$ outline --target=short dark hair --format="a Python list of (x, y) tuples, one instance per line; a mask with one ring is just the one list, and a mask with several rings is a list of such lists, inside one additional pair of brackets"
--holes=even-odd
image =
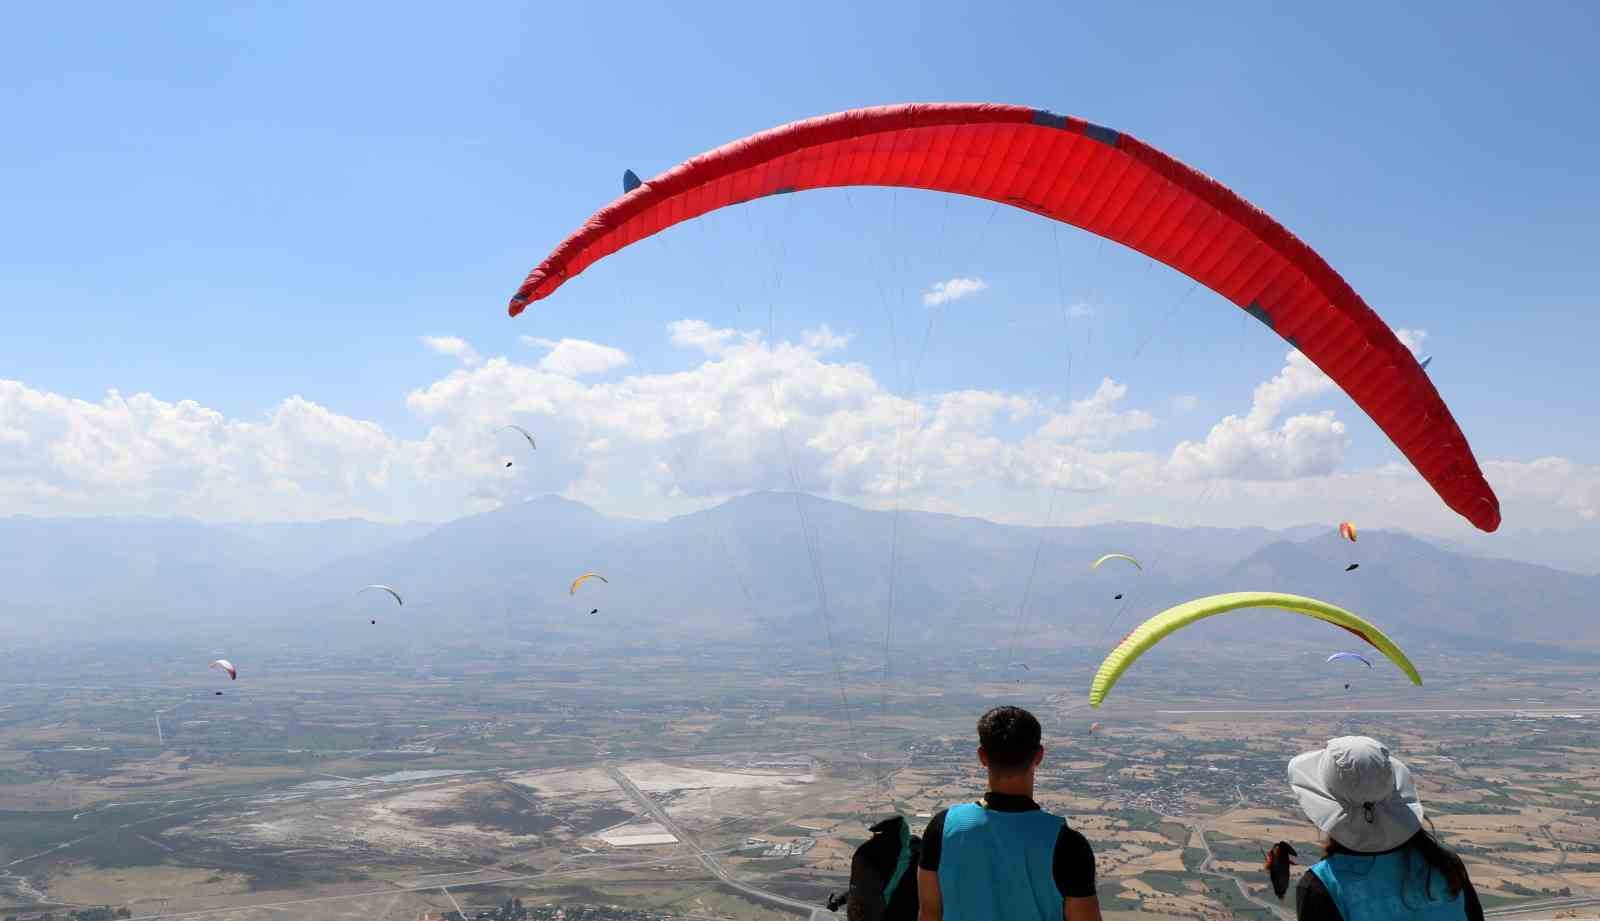
[(1026, 768), (1041, 747), (1042, 730), (1039, 721), (1027, 710), (1013, 706), (1001, 706), (990, 709), (979, 720), (977, 725), (980, 747), (987, 754), (990, 767), (1004, 771)]

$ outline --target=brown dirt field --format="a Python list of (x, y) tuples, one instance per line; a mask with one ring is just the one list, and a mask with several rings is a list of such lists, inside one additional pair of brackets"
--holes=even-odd
[(223, 896), (249, 891), (248, 878), (242, 874), (174, 867), (129, 867), (106, 870), (85, 866), (71, 868), (65, 872), (52, 875), (46, 882), (45, 888), (52, 897), (68, 903), (93, 905), (100, 904), (120, 905), (161, 892), (182, 893), (187, 897)]

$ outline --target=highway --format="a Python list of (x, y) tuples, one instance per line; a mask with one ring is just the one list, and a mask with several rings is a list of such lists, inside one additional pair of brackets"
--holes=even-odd
[(1245, 880), (1239, 876), (1216, 867), (1215, 858), (1205, 834), (1206, 828), (1204, 822), (1192, 826), (1194, 836), (1199, 838), (1201, 845), (1205, 852), (1205, 857), (1198, 869), (1203, 874), (1220, 877), (1231, 881), (1245, 900), (1277, 917), (1287, 919), (1292, 916), (1284, 905), (1276, 905), (1259, 899), (1252, 895)]
[(1587, 908), (1594, 910), (1586, 914), (1563, 916), (1563, 918), (1586, 919), (1600, 919), (1600, 897), (1570, 897), (1535, 901), (1523, 905), (1484, 910), (1485, 917), (1512, 919), (1516, 921), (1543, 921), (1555, 918), (1555, 913)]
[(803, 912), (814, 921), (834, 921), (838, 916), (819, 906), (798, 901), (776, 893), (754, 887), (735, 878), (720, 864), (715, 855), (707, 852), (691, 839), (662, 807), (642, 791), (615, 765), (607, 763), (605, 769), (614, 782), (659, 824), (678, 839), (716, 879), (756, 900)]

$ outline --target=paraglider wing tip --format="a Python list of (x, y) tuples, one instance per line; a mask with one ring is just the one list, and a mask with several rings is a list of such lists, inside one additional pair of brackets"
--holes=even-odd
[(625, 195), (643, 184), (641, 179), (630, 169), (624, 171), (623, 178), (623, 191)]
[(1492, 493), (1488, 496), (1481, 496), (1478, 500), (1487, 510), (1478, 514), (1472, 518), (1475, 525), (1487, 533), (1495, 532), (1499, 527), (1502, 520), (1498, 501)]

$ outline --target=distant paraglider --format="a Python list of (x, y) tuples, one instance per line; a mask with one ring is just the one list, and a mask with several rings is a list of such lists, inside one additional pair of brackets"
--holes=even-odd
[(1091, 706), (1098, 708), (1105, 696), (1126, 670), (1142, 655), (1171, 633), (1206, 618), (1244, 608), (1276, 608), (1325, 621), (1348, 631), (1375, 647), (1393, 662), (1417, 685), (1423, 684), (1420, 676), (1404, 652), (1374, 625), (1354, 613), (1320, 600), (1291, 594), (1268, 592), (1239, 592), (1204, 597), (1177, 605), (1153, 616), (1137, 627), (1109, 653), (1099, 667), (1092, 683), (1089, 696)]
[(1338, 660), (1351, 659), (1358, 661), (1365, 665), (1368, 669), (1372, 669), (1373, 665), (1367, 658), (1357, 653), (1349, 652), (1337, 652), (1327, 657), (1325, 662), (1330, 663)]
[(597, 579), (602, 582), (609, 584), (607, 579), (601, 575), (595, 572), (586, 572), (575, 579), (571, 584), (569, 591), (569, 595), (574, 595), (580, 586), (589, 579)]
[(371, 590), (380, 590), (385, 592), (392, 596), (398, 605), (403, 606), (404, 602), (399, 593), (393, 588), (389, 586), (381, 584), (370, 584), (358, 591), (363, 592)]
[[(211, 663), (211, 668), (221, 668), (222, 672), (227, 672), (227, 680), (232, 681), (238, 681), (238, 668), (234, 668), (234, 664), (226, 659), (214, 659)], [(222, 691), (213, 691), (214, 696), (222, 697)]]
[[(527, 430), (517, 425), (508, 425), (496, 430), (496, 434), (507, 431), (515, 431), (521, 434), (530, 446), (530, 449), (537, 450), (535, 440), (531, 433)], [(511, 466), (508, 462), (507, 466)]]
[[(403, 606), (404, 602), (399, 593), (393, 588), (389, 586), (381, 584), (372, 584), (364, 587), (357, 592), (359, 593), (371, 590), (379, 590), (387, 593), (392, 596), (399, 606)], [(371, 625), (377, 624), (375, 618), (370, 620)]]
[[(508, 425), (496, 430), (496, 434), (508, 431), (514, 431), (520, 434), (527, 442), (531, 450), (537, 450), (535, 440), (531, 433), (522, 426), (514, 425)], [(504, 469), (511, 469), (514, 465), (513, 460), (507, 460), (504, 464)]]
[(1142, 571), (1142, 566), (1137, 559), (1127, 554), (1118, 552), (1114, 552), (1103, 555), (1095, 560), (1091, 565), (1091, 570), (1096, 570), (1104, 563), (1113, 559), (1119, 559), (1129, 562), (1137, 568)]
[[(1114, 559), (1123, 560), (1131, 564), (1142, 573), (1142, 566), (1139, 561), (1130, 555), (1123, 553), (1114, 552), (1103, 555), (1096, 559), (1091, 565), (1091, 571), (1098, 570), (1103, 563)], [(1113, 600), (1122, 601), (1124, 597), (1124, 592), (1114, 593)]]
[[(1357, 542), (1357, 530), (1355, 524), (1350, 521), (1342, 521), (1339, 526), (1339, 533), (1341, 537), (1352, 543)], [(1352, 562), (1345, 568), (1344, 572), (1350, 572), (1359, 568), (1359, 564)]]
[[(1329, 663), (1343, 659), (1353, 659), (1362, 663), (1370, 670), (1374, 667), (1369, 660), (1359, 654), (1350, 652), (1338, 652), (1329, 656), (1325, 661)], [(1345, 690), (1350, 690), (1350, 682), (1345, 682), (1343, 686)]]

